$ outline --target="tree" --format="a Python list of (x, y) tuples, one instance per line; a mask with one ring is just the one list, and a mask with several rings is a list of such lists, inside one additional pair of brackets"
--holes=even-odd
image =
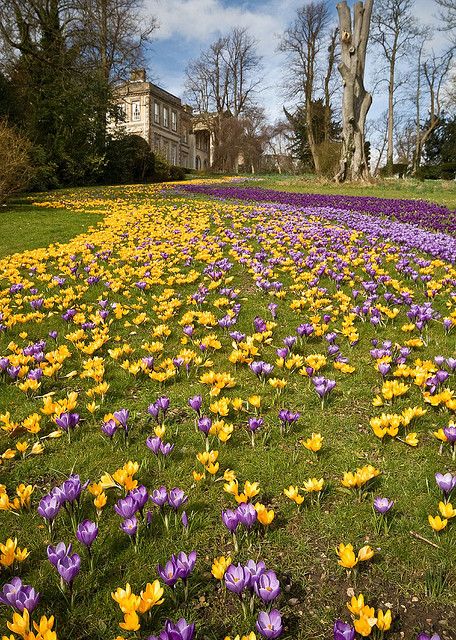
[(267, 126), (265, 131), (266, 139), (265, 148), (269, 157), (272, 161), (272, 166), (264, 168), (275, 170), (280, 174), (284, 171), (290, 172), (294, 169), (293, 158), (291, 151), (293, 131), (289, 121), (283, 120), (277, 120), (274, 124)]
[(413, 0), (377, 0), (375, 10), (372, 17), (372, 31), (371, 38), (379, 47), (388, 66), (388, 109), (387, 132), (387, 166), (392, 170), (394, 151), (394, 99), (396, 90), (398, 86), (397, 73), (397, 66), (399, 61), (410, 53), (413, 42), (420, 33), (416, 19), (412, 16)]
[[(315, 146), (315, 153), (318, 157), (319, 171), (323, 174), (322, 150), (327, 148), (330, 143), (340, 140), (341, 127), (339, 122), (335, 120), (333, 113), (332, 108), (329, 109), (329, 125), (327, 122), (328, 114), (326, 104), (322, 97), (312, 101), (312, 118), (310, 124), (312, 131), (311, 137)], [(284, 111), (293, 133), (293, 141), (291, 147), (296, 157), (298, 157), (303, 167), (308, 171), (312, 171), (314, 167), (313, 155), (309, 143), (309, 136), (308, 132), (309, 120), (307, 116), (305, 107), (301, 106), (292, 114), (285, 109)]]
[(424, 144), (424, 159), (427, 164), (432, 165), (438, 165), (444, 163), (456, 163), (456, 117), (454, 114), (451, 118), (442, 112), (439, 125), (432, 130)]
[(439, 56), (432, 52), (428, 59), (423, 62), (421, 71), (424, 79), (425, 89), (428, 99), (428, 108), (427, 118), (424, 124), (421, 124), (418, 119), (418, 126), (416, 138), (416, 147), (414, 157), (414, 171), (416, 172), (419, 167), (423, 148), (433, 132), (441, 123), (443, 112), (442, 94), (454, 57), (453, 48)]
[[(286, 54), (287, 66), (287, 82), (288, 96), (292, 98), (298, 98), (303, 107), (302, 112), (305, 117), (306, 126), (305, 130), (309, 147), (316, 173), (321, 173), (320, 161), (317, 151), (317, 143), (314, 133), (314, 102), (317, 69), (319, 60), (319, 54), (323, 47), (327, 33), (330, 15), (327, 3), (323, 0), (316, 2), (311, 2), (298, 9), (294, 23), (284, 32), (278, 49)], [(329, 83), (334, 63), (335, 49), (335, 38), (333, 38), (334, 45), (331, 50), (329, 70), (325, 81), (325, 97), (327, 95), (329, 109)], [(323, 123), (326, 127), (326, 118)]]
[(142, 0), (3, 0), (0, 4), (0, 40), (4, 45), (2, 51), (9, 77), (16, 90), (16, 111), (20, 113), (18, 120), (23, 131), (38, 149), (46, 164), (55, 166), (58, 180), (62, 183), (82, 183), (97, 179), (103, 167), (106, 139), (106, 117), (110, 104), (109, 83), (115, 81), (122, 67), (126, 69), (139, 54), (139, 46), (130, 51), (129, 46), (136, 41), (142, 42), (142, 36), (137, 31), (140, 26), (133, 8), (139, 9)]
[(365, 124), (367, 114), (372, 102), (372, 95), (366, 91), (364, 84), (364, 78), (366, 54), (373, 4), (373, 0), (365, 0), (365, 3), (357, 2), (354, 7), (354, 15), (352, 24), (351, 12), (345, 0), (337, 5), (339, 19), (339, 27), (341, 51), (341, 61), (338, 68), (343, 80), (342, 125), (342, 136), (343, 140), (341, 153), (340, 168), (335, 178), (339, 183), (348, 180), (367, 180), (369, 176), (369, 168), (365, 151)]
[(189, 100), (201, 119), (210, 131), (214, 142), (214, 163), (217, 168), (227, 170), (228, 155), (231, 157), (232, 169), (237, 170), (237, 157), (227, 153), (227, 138), (231, 138), (237, 129), (239, 118), (250, 109), (256, 106), (256, 95), (261, 82), (259, 75), (261, 67), (261, 60), (256, 51), (257, 43), (245, 28), (234, 28), (226, 35), (218, 39), (196, 59), (190, 62), (186, 70), (186, 92)]
[(448, 33), (450, 39), (455, 46), (456, 44), (456, 0), (436, 0), (438, 7), (439, 5), (440, 11), (439, 15), (440, 21), (440, 29)]
[(28, 140), (19, 134), (4, 121), (0, 121), (0, 205), (7, 201), (14, 193), (21, 190), (27, 186), (32, 174), (32, 168), (30, 160), (30, 154), (31, 146)]

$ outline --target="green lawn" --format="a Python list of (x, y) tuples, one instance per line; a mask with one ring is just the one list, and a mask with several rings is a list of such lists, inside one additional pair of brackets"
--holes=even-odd
[(73, 237), (87, 230), (89, 226), (96, 224), (97, 218), (94, 214), (83, 212), (70, 212), (65, 209), (59, 209), (39, 207), (24, 202), (19, 204), (12, 204), (4, 208), (0, 208), (0, 258), (13, 253), (47, 246), (56, 242), (64, 243)]

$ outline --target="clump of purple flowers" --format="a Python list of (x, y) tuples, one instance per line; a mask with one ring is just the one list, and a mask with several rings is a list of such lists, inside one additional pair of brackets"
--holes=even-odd
[(23, 584), (19, 577), (13, 577), (9, 583), (4, 584), (2, 591), (0, 593), (0, 602), (7, 606), (11, 606), (12, 608), (21, 613), (26, 610), (31, 614), (38, 604), (40, 599), (40, 594), (36, 592), (34, 588), (28, 585)]

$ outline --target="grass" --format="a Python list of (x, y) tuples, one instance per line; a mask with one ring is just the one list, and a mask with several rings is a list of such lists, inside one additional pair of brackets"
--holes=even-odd
[[(233, 468), (239, 479), (260, 482), (259, 499), (277, 514), (268, 532), (250, 537), (235, 557), (231, 538), (221, 523), (220, 510), (237, 504), (223, 489), (223, 480), (195, 483), (191, 471), (200, 467), (194, 456), (205, 448), (201, 435), (194, 431), (194, 415), (187, 405), (187, 397), (203, 394), (206, 413), (210, 402), (207, 387), (198, 381), (205, 369), (181, 374), (161, 385), (144, 374), (133, 375), (119, 365), (125, 360), (138, 361), (147, 354), (143, 344), (161, 339), (152, 335), (153, 328), (166, 323), (172, 331), (163, 348), (165, 357), (175, 357), (183, 347), (182, 317), (200, 283), (211, 284), (203, 269), (218, 256), (227, 256), (234, 265), (219, 287), (211, 291), (203, 308), (221, 318), (225, 307), (214, 306), (221, 285), (238, 289), (241, 309), (236, 329), (250, 335), (255, 317), (271, 318), (268, 306), (274, 298), (257, 292), (249, 265), (237, 259), (227, 234), (221, 248), (215, 238), (232, 226), (232, 216), (241, 221), (238, 241), (254, 255), (261, 248), (268, 252), (282, 249), (266, 234), (247, 232), (249, 208), (167, 193), (160, 195), (154, 187), (128, 187), (120, 189), (85, 189), (54, 196), (66, 209), (33, 209), (48, 222), (57, 214), (69, 244), (0, 262), (0, 280), (4, 293), (18, 279), (26, 283), (25, 291), (3, 297), (17, 322), (0, 336), (0, 357), (39, 339), (47, 339), (47, 351), (53, 348), (47, 332), (58, 330), (57, 345), (66, 345), (72, 354), (54, 376), (44, 379), (38, 392), (25, 394), (6, 377), (0, 388), (0, 414), (8, 411), (15, 422), (41, 410), (44, 393), (60, 400), (71, 390), (79, 393), (77, 409), (82, 418), (71, 439), (44, 439), (44, 454), (2, 461), (0, 479), (11, 498), (20, 481), (35, 485), (31, 512), (0, 511), (0, 542), (13, 536), (32, 553), (21, 568), (21, 577), (43, 594), (38, 612), (56, 615), (59, 640), (105, 640), (119, 635), (122, 616), (110, 593), (129, 582), (136, 594), (156, 577), (156, 565), (180, 550), (199, 552), (196, 570), (190, 581), (190, 600), (186, 605), (178, 591), (176, 605), (170, 589), (165, 590), (165, 603), (152, 612), (151, 620), (141, 615), (142, 637), (158, 632), (166, 617), (196, 621), (198, 639), (218, 640), (254, 629), (254, 616), (243, 621), (236, 597), (222, 590), (210, 573), (213, 557), (231, 554), (236, 563), (259, 558), (278, 574), (283, 592), (277, 605), (284, 615), (286, 640), (327, 640), (336, 617), (350, 618), (345, 605), (351, 588), (365, 594), (366, 602), (375, 606), (392, 605), (395, 623), (387, 638), (413, 640), (418, 631), (434, 627), (444, 639), (451, 639), (456, 623), (456, 555), (454, 522), (439, 537), (428, 527), (427, 514), (436, 514), (439, 497), (433, 473), (456, 470), (446, 447), (442, 457), (432, 431), (448, 423), (449, 413), (444, 407), (430, 409), (416, 424), (420, 445), (414, 449), (394, 439), (381, 443), (369, 427), (370, 416), (424, 404), (420, 389), (412, 384), (407, 396), (376, 410), (371, 401), (382, 385), (369, 352), (372, 338), (403, 344), (413, 334), (404, 334), (405, 313), (379, 327), (357, 321), (360, 341), (350, 348), (345, 338), (337, 339), (356, 370), (350, 376), (334, 370), (329, 362), (322, 374), (337, 381), (336, 389), (323, 409), (307, 378), (276, 369), (273, 373), (289, 381), (281, 397), (254, 377), (246, 365), (231, 365), (232, 338), (218, 328), (195, 324), (197, 342), (215, 332), (222, 348), (208, 351), (215, 371), (230, 371), (237, 385), (219, 395), (246, 400), (255, 393), (261, 396), (265, 426), (252, 449), (244, 424), (252, 411), (231, 412), (227, 420), (236, 426), (232, 437), (225, 445), (212, 438), (211, 446), (219, 450), (220, 472)], [(178, 523), (167, 533), (155, 508), (150, 529), (142, 533), (138, 553), (119, 527), (120, 520), (112, 506), (122, 493), (112, 490), (99, 522), (100, 536), (94, 544), (95, 572), (89, 573), (87, 559), (64, 512), (56, 518), (54, 541), (72, 542), (82, 557), (82, 570), (75, 582), (76, 600), (72, 610), (59, 590), (56, 570), (46, 561), (46, 546), (52, 541), (36, 510), (40, 498), (74, 471), (93, 482), (130, 460), (141, 463), (136, 478), (148, 488), (180, 486), (187, 494), (191, 528), (187, 535)], [(260, 343), (257, 358), (273, 363), (282, 340), (317, 311), (291, 311), (290, 304), (308, 284), (293, 289), (300, 277), (285, 264), (278, 264), (271, 278), (284, 282), (285, 298), (277, 298), (279, 316), (270, 343)], [(76, 306), (88, 319), (96, 316), (101, 298), (121, 304), (129, 314), (116, 320), (111, 310), (107, 344), (101, 344), (93, 354), (83, 350), (95, 341), (89, 328), (84, 339), (67, 337), (81, 325), (67, 324), (60, 318), (64, 309)], [(164, 469), (160, 469), (144, 442), (153, 429), (146, 407), (164, 393), (171, 398), (165, 438), (176, 446)], [(343, 473), (370, 462), (383, 472), (362, 501), (339, 484)], [(357, 549), (368, 543), (377, 551), (373, 559), (362, 567), (356, 579), (337, 564), (335, 546), (350, 541)], [(86, 407), (95, 379), (80, 376), (91, 357), (103, 357), (109, 390), (92, 416)], [(282, 494), (290, 484), (301, 486), (308, 477), (324, 478), (327, 488), (318, 506), (307, 500), (300, 510)], [(104, 414), (123, 407), (130, 409), (131, 435), (125, 443), (118, 433), (112, 446), (99, 431)], [(429, 330), (427, 343), (409, 359), (454, 355), (454, 333), (447, 336), (436, 321)], [(373, 526), (372, 496), (385, 495), (397, 501), (389, 535)], [(277, 412), (282, 405), (300, 411), (301, 418), (284, 438), (279, 434)], [(159, 295), (171, 287), (182, 304), (166, 319), (158, 318)], [(414, 291), (418, 302), (425, 301), (424, 287), (402, 277), (377, 249), (379, 265)], [(47, 302), (42, 315), (25, 320), (32, 283)], [(0, 452), (15, 447), (18, 441), (37, 439), (26, 433), (1, 433)], [(316, 431), (325, 437), (319, 456), (307, 451), (300, 442)], [(326, 341), (313, 337), (298, 348), (304, 356), (326, 352)], [(330, 313), (339, 308), (334, 281), (325, 274), (318, 285), (328, 289)], [(188, 242), (186, 224), (193, 228), (198, 250), (189, 242), (193, 263), (185, 265), (179, 249)], [(448, 313), (449, 289), (444, 286), (432, 303), (442, 314)], [(96, 518), (91, 496), (85, 493), (79, 517)], [(104, 224), (70, 241), (70, 237), (85, 231), (75, 223), (93, 224), (94, 219)], [(133, 284), (144, 278), (158, 279), (143, 293)], [(4, 606), (0, 611), (0, 633), (5, 631), (10, 612)], [(126, 344), (131, 352), (117, 359), (109, 351)], [(41, 437), (56, 427), (49, 418), (43, 416)], [(67, 283), (61, 288), (54, 285), (51, 276), (64, 274)], [(367, 276), (362, 263), (355, 267), (357, 284)], [(76, 276), (68, 271), (73, 253), (80, 265)], [(63, 241), (49, 229), (42, 241)], [(149, 234), (164, 245), (142, 245)], [(100, 281), (87, 286), (87, 274), (100, 275)], [(16, 251), (20, 240), (9, 237), (10, 251)], [(118, 290), (105, 288), (104, 281), (119, 282)], [(185, 282), (176, 281), (176, 268), (189, 279)], [(443, 267), (436, 267), (434, 277), (443, 281)], [(144, 311), (146, 319), (135, 324), (134, 318)], [(3, 569), (2, 583), (13, 574)], [(348, 294), (352, 288), (346, 281), (341, 288)], [(93, 210), (109, 215), (94, 218)]]

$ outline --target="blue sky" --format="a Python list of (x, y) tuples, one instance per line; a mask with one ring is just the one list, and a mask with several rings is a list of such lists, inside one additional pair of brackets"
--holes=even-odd
[[(164, 88), (179, 96), (184, 92), (185, 67), (190, 60), (198, 56), (216, 37), (236, 26), (247, 26), (258, 42), (258, 50), (263, 59), (264, 90), (260, 96), (260, 102), (264, 105), (271, 120), (281, 117), (284, 100), (282, 89), (283, 57), (276, 51), (279, 36), (293, 19), (296, 9), (304, 4), (305, 0), (145, 0), (148, 11), (159, 18), (160, 28), (156, 33), (154, 41), (149, 51), (148, 64), (150, 78)], [(419, 21), (433, 21), (434, 5), (430, 0), (415, 0), (415, 15)], [(385, 108), (385, 96), (379, 92), (375, 97), (370, 117), (378, 117)], [(437, 35), (436, 43), (437, 47), (441, 39)], [(336, 13), (334, 0), (334, 15), (336, 19)]]

